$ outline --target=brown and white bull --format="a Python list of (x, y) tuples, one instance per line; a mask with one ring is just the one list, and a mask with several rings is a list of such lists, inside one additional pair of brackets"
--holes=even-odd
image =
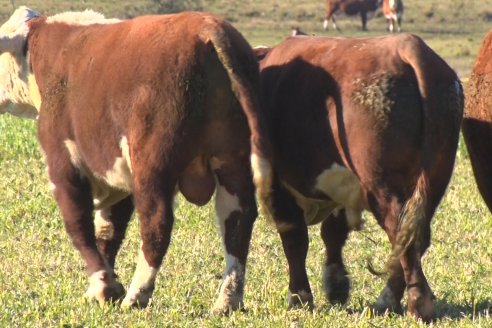
[(481, 47), (475, 62), (467, 85), (465, 113), (462, 127), (462, 131), (469, 154), (472, 167), (477, 185), (482, 197), (487, 205), (490, 211), (492, 211), (492, 31), (489, 31), (482, 43)]
[(191, 204), (204, 205), (216, 194), (216, 210), (226, 256), (226, 268), (219, 296), (214, 306), (216, 312), (225, 312), (242, 306), (246, 260), (253, 223), (257, 215), (254, 179), (259, 197), (268, 203), (270, 179), (269, 144), (258, 102), (258, 63), (250, 47), (241, 34), (225, 21), (205, 13), (187, 13), (159, 16), (145, 16), (126, 21), (109, 20), (94, 12), (68, 13), (47, 17), (21, 6), (0, 29), (0, 112), (38, 118), (38, 138), (48, 166), (49, 179), (69, 236), (85, 262), (90, 280), (86, 295), (102, 303), (125, 296), (125, 292), (114, 272), (115, 258), (135, 206), (140, 222), (141, 246), (135, 274), (123, 301), (122, 306), (146, 306), (152, 295), (158, 270), (169, 245), (173, 223), (173, 199), (178, 189)]
[(408, 311), (428, 322), (434, 315), (433, 295), (422, 270), (421, 257), (430, 244), (432, 217), (445, 191), (453, 169), (463, 109), (463, 94), (460, 81), (454, 71), (418, 37), (408, 34), (391, 36), (359, 39), (299, 36), (289, 38), (271, 49), (259, 48), (262, 98), (274, 151), (273, 215), (289, 265), (289, 304), (293, 306), (303, 303), (312, 304), (313, 299), (305, 267), (308, 244), (308, 226), (321, 222), (321, 234), (326, 247), (326, 260), (324, 270), (324, 289), (329, 302), (344, 302), (348, 299), (350, 284), (342, 257), (342, 248), (350, 231), (360, 227), (362, 210), (370, 210), (387, 234), (393, 249), (388, 265), (389, 279), (376, 304), (376, 310), (402, 312), (401, 301), (406, 288), (408, 295)]
[(402, 0), (383, 0), (383, 6), (382, 4), (383, 13), (386, 19), (388, 25), (388, 29), (390, 32), (394, 32), (396, 27), (396, 32), (401, 32), (401, 24), (404, 8)]
[(362, 23), (362, 30), (367, 30), (367, 21), (374, 13), (379, 7), (381, 0), (327, 0), (325, 8), (326, 9), (326, 13), (323, 25), (324, 30), (328, 29), (329, 20), (331, 19), (333, 28), (338, 31), (338, 27), (336, 24), (336, 16), (339, 12), (348, 16), (354, 16), (360, 14)]

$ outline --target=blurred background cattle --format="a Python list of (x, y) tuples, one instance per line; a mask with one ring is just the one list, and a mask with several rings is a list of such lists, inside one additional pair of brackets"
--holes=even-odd
[(396, 27), (396, 32), (401, 32), (401, 25), (404, 8), (403, 4), (403, 0), (383, 0), (383, 4), (382, 8), (383, 12), (388, 24), (388, 29), (390, 32), (394, 32)]
[(380, 0), (326, 0), (326, 13), (323, 25), (323, 28), (326, 30), (329, 24), (329, 20), (331, 20), (333, 28), (338, 31), (339, 29), (336, 23), (336, 18), (338, 14), (344, 14), (350, 16), (360, 15), (361, 19), (362, 26), (362, 30), (367, 31), (367, 21), (374, 16), (375, 12), (380, 6)]

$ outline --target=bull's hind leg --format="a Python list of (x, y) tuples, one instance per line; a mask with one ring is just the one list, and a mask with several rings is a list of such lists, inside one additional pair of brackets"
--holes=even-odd
[(240, 161), (228, 161), (222, 162), (214, 168), (217, 179), (216, 188), (216, 214), (222, 237), (226, 262), (226, 267), (218, 298), (213, 306), (213, 313), (224, 314), (243, 307), (243, 296), (244, 292), (246, 263), (253, 226), (255, 220), (257, 216), (257, 211), (251, 174), (251, 170), (247, 158)]
[(328, 218), (323, 221), (321, 228), (321, 235), (326, 247), (326, 260), (323, 275), (323, 285), (326, 297), (332, 303), (339, 303), (344, 304), (349, 297), (350, 283), (347, 272), (344, 265), (342, 255), (342, 250), (350, 231), (344, 209), (335, 214), (331, 214)]
[[(407, 205), (411, 214), (403, 220), (408, 222), (412, 221), (416, 222), (412, 229), (420, 230), (420, 242), (418, 250), (412, 243), (399, 258), (399, 265), (396, 260), (394, 261), (390, 277), (385, 288), (380, 295), (376, 304), (376, 309), (380, 311), (389, 310), (397, 312), (401, 312), (401, 301), (406, 286), (408, 294), (408, 312), (427, 322), (431, 320), (434, 316), (434, 308), (433, 295), (423, 272), (421, 262), (421, 257), (423, 253), (428, 246), (430, 241), (430, 220), (426, 219), (430, 217), (423, 207), (425, 202), (421, 205), (414, 203), (416, 198), (415, 194), (409, 201), (411, 205)], [(395, 196), (392, 202), (387, 203), (380, 207), (375, 213), (379, 223), (383, 226), (393, 247), (402, 247), (398, 243), (396, 232), (396, 228), (400, 220), (400, 214), (403, 210), (403, 204), (397, 201)], [(402, 234), (408, 234), (410, 229), (407, 229), (406, 223), (400, 223), (400, 229)], [(415, 221), (418, 215), (426, 216), (421, 220)], [(384, 221), (380, 221), (379, 214), (383, 214)], [(422, 208), (418, 209), (420, 205)]]
[[(385, 287), (379, 296), (375, 304), (375, 308), (379, 313), (383, 313), (387, 311), (403, 314), (403, 310), (401, 306), (401, 299), (402, 299), (407, 286), (405, 280), (403, 269), (399, 259), (397, 259), (391, 266), (391, 274), (388, 279)], [(424, 232), (422, 243), (421, 256), (422, 256), (430, 244), (430, 224)]]
[(129, 221), (133, 213), (134, 206), (133, 205), (132, 197), (130, 196), (108, 208), (96, 211), (94, 223), (95, 223), (95, 232), (98, 249), (107, 261), (109, 266), (114, 270), (115, 266), (115, 259), (124, 238)]
[[(93, 220), (93, 201), (89, 182), (86, 178), (82, 177), (81, 172), (66, 160), (65, 165), (62, 165), (63, 161), (60, 157), (56, 158), (57, 167), (52, 165), (53, 158), (47, 157), (50, 179), (53, 184), (54, 188), (53, 192), (58, 204), (63, 217), (66, 230), (72, 241), (74, 246), (80, 253), (86, 265), (88, 274), (90, 275), (90, 285), (85, 295), (90, 299), (95, 299), (101, 304), (109, 300), (119, 299), (124, 293), (124, 287), (117, 281), (113, 270), (107, 265), (106, 261), (97, 249), (95, 237), (95, 230)], [(58, 156), (64, 153), (58, 151)]]
[(374, 306), (375, 310), (379, 313), (392, 312), (399, 314), (403, 314), (401, 303), (402, 298), (405, 290), (406, 285), (405, 280), (403, 274), (403, 270), (400, 264), (399, 259), (392, 264), (392, 270), (385, 287), (380, 294)]
[(289, 291), (288, 298), (289, 308), (298, 307), (306, 305), (311, 308), (313, 307), (313, 298), (305, 266), (308, 249), (308, 230), (304, 219), (304, 215), (302, 209), (297, 204), (294, 198), (276, 181), (273, 186), (273, 198), (274, 218), (278, 233), (280, 234), (284, 251), (288, 262), (289, 270)]
[(141, 238), (142, 242), (138, 257), (137, 266), (131, 284), (125, 297), (122, 303), (122, 307), (147, 307), (154, 290), (156, 276), (170, 243), (171, 233), (174, 220), (172, 203), (173, 205), (174, 190), (176, 183), (175, 179), (166, 174), (152, 174), (152, 168), (148, 166), (146, 172), (135, 170), (134, 177), (142, 177), (143, 173), (147, 174), (143, 178), (135, 178), (134, 197), (135, 205), (139, 217)]

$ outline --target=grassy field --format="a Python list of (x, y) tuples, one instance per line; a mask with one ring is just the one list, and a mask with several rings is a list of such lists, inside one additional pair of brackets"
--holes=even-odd
[[(366, 269), (366, 258), (371, 255), (375, 263), (382, 263), (390, 250), (385, 236), (369, 212), (365, 213), (366, 227), (362, 232), (352, 233), (344, 254), (352, 279), (352, 295), (345, 307), (331, 307), (323, 297), (321, 282), (321, 269), (324, 253), (318, 227), (310, 227), (310, 250), (307, 264), (316, 304), (313, 312), (304, 309), (292, 311), (286, 310), (287, 280), (287, 266), (279, 238), (273, 228), (260, 216), (255, 226), (248, 265), (245, 299), (246, 311), (234, 313), (227, 318), (210, 315), (210, 308), (217, 294), (224, 263), (220, 240), (212, 206), (194, 207), (181, 200), (176, 212), (176, 220), (172, 243), (159, 275), (152, 304), (145, 310), (123, 310), (116, 306), (101, 307), (84, 302), (82, 296), (87, 286), (82, 261), (71, 245), (55, 203), (49, 191), (45, 167), (37, 146), (35, 122), (3, 115), (0, 122), (0, 327), (272, 327), (403, 327), (426, 326), (407, 316), (373, 316), (369, 307), (376, 299), (384, 284), (384, 279), (372, 276)], [(424, 270), (437, 298), (437, 321), (429, 325), (439, 327), (492, 327), (492, 217), (477, 191), (464, 144), (460, 142), (455, 171), (447, 193), (434, 218), (432, 245), (423, 260)], [(404, 22), (404, 30), (418, 34), (458, 72), (465, 82), (481, 42), (492, 21), (492, 1), (438, 0), (407, 0)], [(232, 21), (252, 44), (274, 44), (290, 33), (291, 26), (298, 25), (308, 33), (337, 36), (356, 36), (386, 34), (384, 19), (379, 16), (368, 22), (369, 32), (361, 32), (359, 18), (340, 19), (341, 33), (321, 30), (324, 1), (290, 0), (239, 1), (233, 0), (204, 0), (200, 3), (190, 2), (198, 8), (216, 13)], [(156, 2), (141, 0), (70, 1), (40, 0), (27, 1), (22, 3), (47, 14), (67, 10), (96, 9), (110, 16), (125, 18), (159, 11)], [(117, 269), (121, 282), (128, 284), (133, 273), (139, 240), (137, 222), (133, 220), (117, 263)], [(0, 0), (0, 21), (4, 21), (12, 10), (11, 1)]]

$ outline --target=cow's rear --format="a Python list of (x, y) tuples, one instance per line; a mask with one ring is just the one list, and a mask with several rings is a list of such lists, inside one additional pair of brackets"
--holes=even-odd
[(388, 30), (391, 32), (398, 31), (396, 32), (401, 32), (401, 25), (403, 14), (404, 8), (403, 4), (403, 0), (383, 0), (383, 6), (382, 4), (383, 13), (387, 21), (388, 26)]
[(325, 17), (324, 21), (323, 26), (325, 30), (328, 28), (329, 20), (331, 20), (334, 29), (337, 30), (339, 29), (336, 23), (336, 18), (337, 14), (344, 14), (349, 16), (360, 15), (362, 24), (362, 30), (367, 30), (367, 23), (368, 19), (372, 16), (379, 6), (380, 0), (326, 0), (325, 9)]
[[(37, 90), (41, 101), (28, 103), (39, 108), (38, 136), (48, 164), (49, 177), (69, 235), (85, 261), (90, 278), (87, 296), (101, 302), (122, 297), (125, 291), (114, 274), (114, 262), (134, 207), (139, 215), (142, 243), (134, 277), (123, 302), (123, 306), (146, 306), (152, 294), (157, 273), (169, 244), (173, 222), (173, 198), (178, 189), (188, 201), (198, 205), (206, 204), (216, 192), (216, 207), (227, 263), (220, 294), (214, 309), (221, 313), (242, 306), (246, 260), (253, 222), (257, 216), (254, 180), (261, 200), (268, 205), (271, 179), (269, 145), (256, 96), (258, 85), (258, 65), (251, 49), (243, 37), (229, 24), (208, 14), (198, 13), (140, 17), (126, 21), (92, 19), (93, 12), (75, 13), (46, 17), (26, 8), (20, 8), (11, 20), (18, 22), (18, 29), (0, 39), (0, 48), (15, 57), (27, 74), (11, 76), (27, 90)], [(14, 96), (8, 100), (15, 105), (23, 106)], [(35, 77), (35, 83), (24, 80), (25, 76)]]
[(269, 51), (261, 62), (262, 95), (272, 136), (276, 177), (273, 189), (274, 215), (289, 263), (290, 271), (289, 295), (291, 305), (313, 301), (304, 267), (308, 244), (306, 225), (322, 222), (322, 236), (326, 246), (325, 291), (330, 302), (346, 302), (350, 285), (342, 258), (342, 248), (350, 230), (360, 228), (362, 210), (369, 209), (386, 232), (393, 246), (393, 252), (388, 264), (391, 274), (386, 287), (377, 302), (378, 310), (402, 311), (400, 302), (406, 287), (409, 294), (408, 308), (412, 314), (429, 321), (434, 313), (432, 294), (422, 270), (420, 258), (430, 244), (430, 221), (451, 177), (457, 145), (463, 105), (463, 95), (459, 80), (451, 68), (417, 37), (409, 35), (359, 39), (310, 37), (291, 37)]

